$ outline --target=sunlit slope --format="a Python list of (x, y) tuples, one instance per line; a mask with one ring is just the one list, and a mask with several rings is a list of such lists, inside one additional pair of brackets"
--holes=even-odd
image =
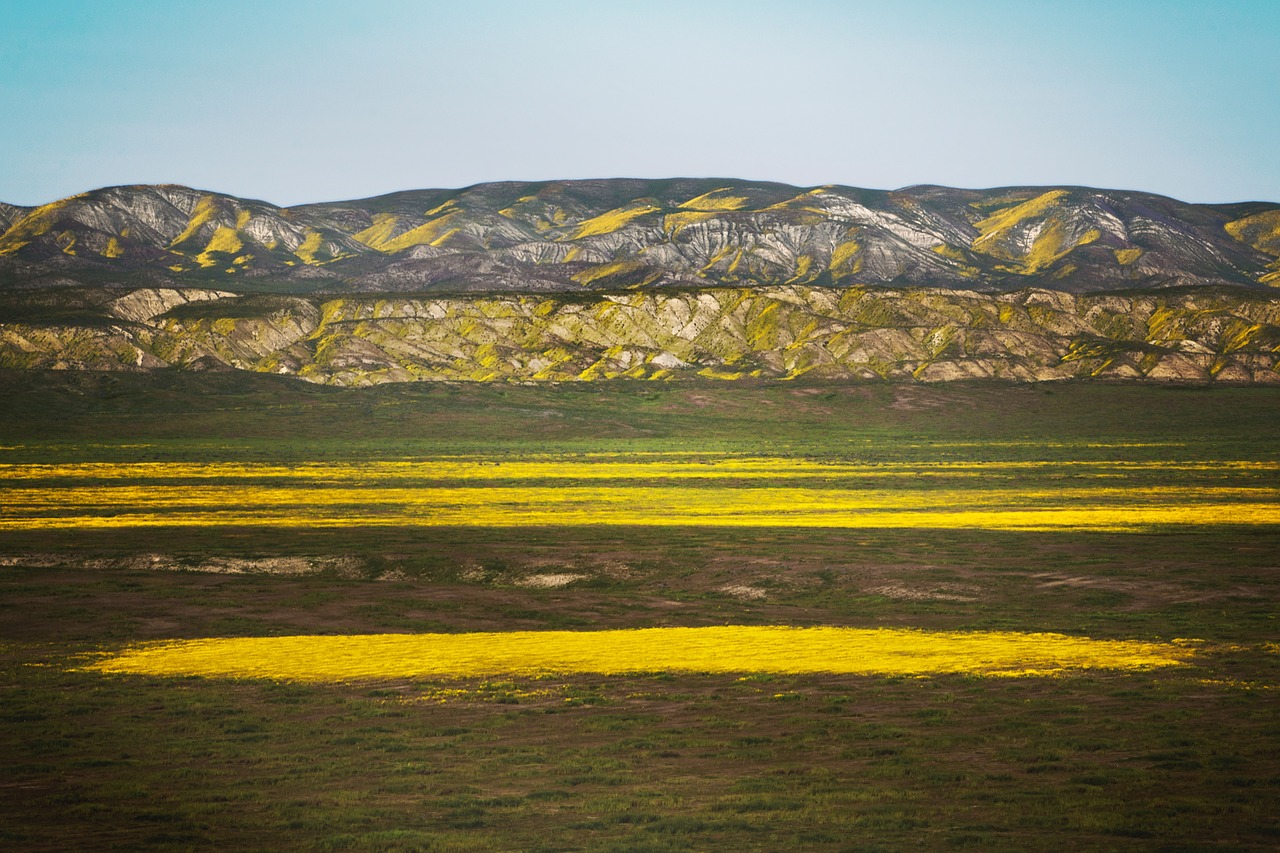
[(108, 277), (143, 272), (167, 278), (190, 272), (233, 279), (254, 270), (313, 266), (354, 255), (363, 248), (348, 235), (325, 224), (292, 215), (273, 205), (173, 185), (116, 187), (82, 194), (34, 208), (15, 209), (0, 240), (0, 257), (26, 262), (9, 272), (74, 274), (78, 270)]
[(832, 185), (810, 188), (727, 179), (617, 180), (486, 183), (463, 189), (408, 191), (374, 198), (289, 208), (176, 186), (129, 186), (97, 190), (30, 209), (0, 204), (0, 282), (51, 283), (145, 280), (153, 284), (213, 283), (233, 289), (374, 291), (570, 291), (678, 286), (887, 285), (1003, 290), (1034, 286), (1076, 292), (1132, 287), (1220, 284), (1262, 287), (1274, 281), (1276, 204), (1194, 205), (1146, 193), (1073, 187), (1038, 187), (967, 190), (925, 186), (885, 192)]
[(462, 457), (359, 463), (117, 463), (38, 464), (0, 462), (0, 481), (6, 499), (0, 509), (0, 530), (237, 526), (288, 527), (653, 526), (1136, 531), (1207, 526), (1280, 525), (1280, 495), (1276, 463), (1232, 460), (1211, 464), (1175, 461), (1106, 462), (1088, 458), (1081, 447), (1076, 458), (1036, 461), (864, 463), (853, 460), (817, 460), (716, 455), (563, 456), (529, 460), (492, 457)]
[(644, 672), (744, 673), (826, 673), (920, 675), (954, 673), (1004, 676), (1056, 674), (1085, 669), (1141, 670), (1180, 665), (1195, 653), (1186, 645), (1125, 640), (1098, 640), (1047, 633), (979, 632), (929, 632), (901, 629), (811, 628), (726, 626), (695, 628), (661, 628), (580, 632), (559, 631), (446, 634), (221, 638), (145, 644), (105, 658), (89, 668), (104, 673), (326, 681), (413, 677), (460, 678), (501, 675), (529, 676), (582, 673), (617, 674)]
[(1274, 286), (1280, 285), (1280, 209), (1267, 209), (1227, 223), (1225, 228), (1229, 234), (1259, 251), (1276, 259), (1268, 265), (1268, 272), (1259, 279), (1264, 283)]
[[(990, 378), (1019, 382), (1088, 379), (1245, 383), (1280, 383), (1280, 298), (1243, 290), (1187, 290), (1076, 295), (1041, 289), (998, 295), (934, 289), (834, 288), (797, 284), (772, 287), (590, 294), (361, 297), (238, 296), (210, 289), (67, 290), (63, 301), (16, 294), (0, 307), (10, 320), (0, 324), (0, 367), (36, 369), (148, 370), (171, 366), (186, 369), (232, 369), (296, 376), (318, 384), (359, 385), (425, 380), (498, 381), (588, 381), (621, 377), (654, 380), (700, 377), (729, 380), (809, 377), (930, 382)], [(992, 224), (992, 251), (1017, 225)]]

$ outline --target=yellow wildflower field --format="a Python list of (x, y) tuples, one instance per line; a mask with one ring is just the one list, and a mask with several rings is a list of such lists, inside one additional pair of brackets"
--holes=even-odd
[(394, 678), (451, 678), (560, 675), (583, 673), (607, 675), (647, 672), (911, 675), (954, 673), (996, 676), (1051, 675), (1086, 669), (1141, 670), (1185, 664), (1195, 653), (1192, 644), (1093, 639), (1050, 633), (980, 632), (932, 632), (909, 629), (868, 629), (837, 627), (720, 626), (693, 628), (654, 628), (590, 631), (520, 631), (493, 633), (218, 638), (148, 643), (113, 654), (85, 668), (102, 673), (316, 681), (337, 681)]
[(1056, 468), (1097, 477), (1111, 477), (1140, 472), (1280, 472), (1280, 462), (1225, 460), (1209, 462), (1165, 461), (1024, 460), (1012, 461), (934, 461), (858, 463), (790, 458), (709, 455), (671, 454), (628, 454), (630, 461), (614, 461), (611, 454), (588, 453), (569, 458), (444, 457), (432, 459), (349, 462), (308, 462), (291, 465), (231, 462), (152, 462), (0, 463), (0, 480), (84, 479), (93, 480), (250, 480), (279, 479), (345, 483), (364, 481), (425, 480), (638, 480), (844, 478), (995, 477)]
[(1280, 523), (1280, 490), (1272, 485), (1278, 465), (1268, 462), (1130, 462), (1042, 461), (866, 463), (769, 457), (636, 455), (623, 460), (604, 453), (556, 458), (458, 457), (285, 465), (233, 462), (0, 464), (0, 530), (235, 525), (275, 527), (410, 526), (675, 525), (864, 528), (972, 528), (1014, 530), (1139, 530), (1172, 525), (1267, 525)]

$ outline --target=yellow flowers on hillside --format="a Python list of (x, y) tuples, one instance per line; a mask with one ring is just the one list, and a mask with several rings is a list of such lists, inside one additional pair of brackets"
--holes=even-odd
[(1086, 669), (1138, 670), (1181, 665), (1195, 654), (1190, 645), (1129, 640), (1100, 640), (1049, 633), (979, 632), (930, 632), (908, 629), (862, 629), (837, 627), (721, 626), (696, 628), (657, 628), (590, 631), (522, 631), (495, 633), (217, 638), (142, 644), (105, 658), (85, 668), (102, 673), (321, 681), (340, 681), (391, 678), (464, 678), (504, 675), (531, 676), (585, 673), (606, 675), (649, 672), (910, 675), (957, 673), (997, 676), (1050, 675)]
[(572, 239), (577, 240), (582, 238), (610, 233), (620, 229), (636, 218), (660, 211), (660, 209), (652, 204), (644, 202), (611, 210), (580, 222)]

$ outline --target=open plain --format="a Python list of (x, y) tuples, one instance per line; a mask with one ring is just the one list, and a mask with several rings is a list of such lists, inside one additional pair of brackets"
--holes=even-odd
[[(0, 654), (4, 659), (0, 833), (15, 850), (121, 847), (427, 850), (990, 849), (1270, 849), (1280, 835), (1273, 803), (1280, 787), (1276, 586), (1280, 389), (1087, 385), (609, 382), (550, 387), (460, 384), (335, 389), (261, 376), (161, 374), (7, 373), (0, 422)], [(240, 668), (221, 672), (190, 663), (196, 651)], [(146, 668), (146, 650), (168, 650), (169, 670)], [(828, 646), (779, 646), (821, 636)]]
[(1280, 1), (1051, 3), (1043, 2), (409, 2), (9, 2), (0, 31), (0, 506), (0, 853), (120, 850), (672, 853), (676, 851), (1274, 851), (1280, 849), (1280, 165), (1279, 159)]

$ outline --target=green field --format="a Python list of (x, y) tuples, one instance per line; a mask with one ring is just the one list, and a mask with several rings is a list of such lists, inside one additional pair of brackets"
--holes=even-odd
[[(708, 384), (424, 385), (342, 390), (232, 374), (0, 374), (0, 756), (0, 844), (19, 850), (122, 848), (516, 850), (1274, 849), (1280, 842), (1280, 627), (1276, 623), (1280, 438), (1280, 389), (1066, 385)], [(1140, 671), (1097, 669), (1050, 677), (653, 672), (366, 678), (339, 682), (106, 674), (83, 667), (142, 640), (613, 629), (770, 625), (1052, 633), (1103, 640), (1198, 641), (1187, 665)], [(1063, 522), (1016, 530), (997, 522), (1030, 509)], [(836, 499), (850, 502), (827, 524), (813, 515)], [(1104, 508), (1114, 525), (1067, 523)]]

